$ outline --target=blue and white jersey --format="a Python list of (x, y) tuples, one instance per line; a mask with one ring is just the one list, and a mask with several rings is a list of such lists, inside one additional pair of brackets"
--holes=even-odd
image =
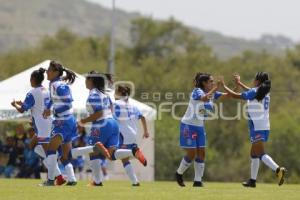
[(137, 143), (137, 139), (136, 139), (138, 131), (138, 125), (139, 121), (143, 115), (141, 113), (139, 109), (134, 105), (132, 103), (129, 98), (129, 100), (128, 101), (121, 99), (120, 100), (116, 100), (114, 106), (114, 115), (116, 119), (117, 119), (119, 123), (120, 133), (122, 134), (123, 138), (123, 144), (135, 144)]
[(52, 125), (52, 121), (50, 117), (49, 116), (46, 120), (43, 116), (43, 113), (49, 103), (50, 99), (50, 97), (49, 93), (46, 88), (45, 88), (41, 86), (36, 88), (35, 88), (28, 92), (21, 108), (25, 111), (30, 110), (31, 112), (33, 126), (35, 130), (38, 137), (45, 138), (50, 136), (51, 129)]
[(53, 106), (53, 110), (54, 118), (60, 118), (69, 116), (74, 113), (73, 112), (72, 105), (73, 100), (70, 87), (67, 83), (58, 78), (52, 81), (51, 81), (49, 86), (50, 92), (50, 96), (51, 100), (48, 106), (47, 106), (49, 110), (51, 106)]
[(269, 111), (270, 98), (270, 94), (267, 94), (263, 100), (258, 102), (255, 98), (257, 93), (257, 88), (251, 88), (250, 90), (246, 91), (241, 94), (242, 99), (247, 100), (247, 111), (249, 116), (253, 123), (255, 132), (256, 131), (261, 130), (270, 130)]
[(190, 97), (188, 107), (181, 121), (182, 123), (195, 126), (199, 126), (203, 127), (205, 118), (207, 115), (207, 111), (213, 111), (213, 100), (215, 100), (219, 98), (219, 97), (223, 95), (223, 93), (219, 92), (218, 91), (213, 94), (213, 98), (209, 101), (208, 102), (204, 102), (200, 100), (206, 94), (202, 89), (198, 88), (194, 88), (194, 89)]
[(107, 94), (102, 93), (102, 92), (95, 88), (91, 89), (93, 90), (90, 90), (88, 98), (86, 103), (86, 107), (89, 114), (93, 114), (96, 112), (102, 111), (102, 116), (92, 123), (96, 123), (100, 121), (101, 120), (109, 118), (113, 118), (112, 113), (112, 109), (111, 111), (112, 106), (112, 102), (110, 98)]

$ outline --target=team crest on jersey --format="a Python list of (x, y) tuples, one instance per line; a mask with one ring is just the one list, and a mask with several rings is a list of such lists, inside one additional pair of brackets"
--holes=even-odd
[(194, 132), (192, 134), (192, 139), (195, 140), (196, 140), (197, 136), (197, 134), (198, 133)]

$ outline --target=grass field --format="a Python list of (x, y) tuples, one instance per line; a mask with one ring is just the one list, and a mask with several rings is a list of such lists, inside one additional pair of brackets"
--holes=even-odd
[(63, 186), (57, 187), (41, 187), (37, 186), (40, 181), (36, 180), (1, 179), (0, 180), (0, 200), (67, 200), (78, 200), (123, 199), (121, 200), (146, 199), (157, 200), (164, 199), (180, 200), (191, 199), (220, 200), (246, 200), (250, 199), (263, 200), (300, 200), (300, 186), (288, 184), (279, 187), (275, 184), (259, 184), (256, 189), (244, 188), (238, 183), (206, 183), (204, 188), (195, 188), (191, 187), (192, 183), (187, 183), (187, 187), (183, 188), (178, 187), (174, 182), (158, 182), (142, 183), (142, 187), (132, 187), (127, 181), (107, 181), (103, 187), (86, 187), (87, 182), (83, 181), (74, 187)]

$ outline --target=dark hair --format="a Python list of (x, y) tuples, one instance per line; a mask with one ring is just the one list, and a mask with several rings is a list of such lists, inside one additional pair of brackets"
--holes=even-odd
[(108, 73), (106, 73), (104, 74), (108, 82), (113, 82), (113, 75)]
[(59, 72), (59, 76), (60, 78), (63, 74), (63, 72), (66, 72), (66, 76), (63, 77), (62, 80), (66, 81), (71, 84), (74, 83), (76, 77), (77, 77), (75, 73), (72, 71), (63, 67), (61, 64), (55, 61), (51, 61), (49, 67), (50, 68), (54, 70), (54, 71), (58, 71)]
[(269, 78), (269, 74), (265, 72), (258, 72), (255, 77), (255, 81), (256, 80), (260, 82), (259, 88), (258, 86), (257, 93), (255, 98), (257, 101), (261, 101), (270, 91), (271, 87), (271, 80)]
[(206, 82), (210, 79), (211, 75), (212, 74), (198, 72), (195, 77), (194, 79), (195, 83), (195, 87), (199, 88), (204, 89), (204, 85), (203, 82)]
[(31, 74), (31, 79), (34, 79), (35, 83), (35, 84), (40, 85), (41, 85), (44, 79), (44, 74), (46, 70), (43, 68), (39, 68), (38, 70), (34, 70)]
[(86, 78), (87, 80), (91, 80), (93, 84), (93, 86), (103, 93), (104, 93), (105, 87), (105, 77), (101, 74), (95, 71), (91, 71), (87, 74)]
[(126, 97), (130, 96), (131, 92), (131, 91), (130, 87), (129, 87), (125, 85), (118, 85), (117, 90), (117, 92), (121, 94), (122, 97)]

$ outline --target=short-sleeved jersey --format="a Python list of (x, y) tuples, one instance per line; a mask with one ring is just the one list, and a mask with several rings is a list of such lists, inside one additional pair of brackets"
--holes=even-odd
[(70, 87), (67, 83), (59, 79), (54, 79), (56, 80), (51, 81), (49, 86), (50, 92), (50, 102), (48, 106), (49, 109), (52, 105), (53, 106), (53, 110), (54, 118), (56, 118), (68, 116), (72, 114), (73, 113), (72, 104), (73, 100)]
[(215, 100), (219, 98), (219, 97), (223, 95), (223, 93), (219, 92), (218, 91), (213, 94), (213, 98), (209, 101), (208, 102), (204, 102), (200, 100), (206, 94), (202, 89), (198, 88), (194, 88), (194, 89), (191, 94), (189, 102), (188, 107), (181, 121), (186, 124), (191, 125), (204, 127), (204, 121), (206, 116), (207, 111), (212, 111), (213, 109), (213, 100)]
[(34, 130), (38, 132), (37, 134), (41, 134), (45, 135), (49, 134), (49, 136), (51, 131), (52, 121), (50, 117), (46, 118), (43, 117), (43, 113), (49, 103), (50, 99), (50, 97), (49, 93), (46, 88), (45, 88), (41, 86), (33, 89), (28, 92), (21, 108), (25, 111), (30, 110), (31, 112), (32, 119), (34, 126), (37, 130)]
[(270, 98), (270, 94), (267, 94), (261, 101), (257, 101), (255, 98), (257, 93), (257, 88), (251, 88), (250, 90), (246, 91), (241, 94), (242, 99), (247, 100), (247, 109), (250, 119), (253, 123), (255, 132), (256, 131), (261, 130), (270, 130), (269, 111)]
[(102, 111), (102, 116), (99, 118), (94, 122), (92, 123), (96, 123), (102, 119), (113, 118), (111, 109), (112, 107), (112, 103), (110, 97), (102, 92), (95, 88), (94, 88), (90, 90), (88, 98), (86, 103), (86, 107), (89, 114), (93, 114), (96, 112)]
[(117, 119), (119, 123), (120, 133), (122, 134), (123, 138), (123, 144), (137, 144), (138, 125), (140, 119), (141, 119), (142, 115), (139, 109), (129, 100), (124, 100), (120, 99), (122, 100), (116, 100), (114, 106), (114, 115), (116, 119)]

